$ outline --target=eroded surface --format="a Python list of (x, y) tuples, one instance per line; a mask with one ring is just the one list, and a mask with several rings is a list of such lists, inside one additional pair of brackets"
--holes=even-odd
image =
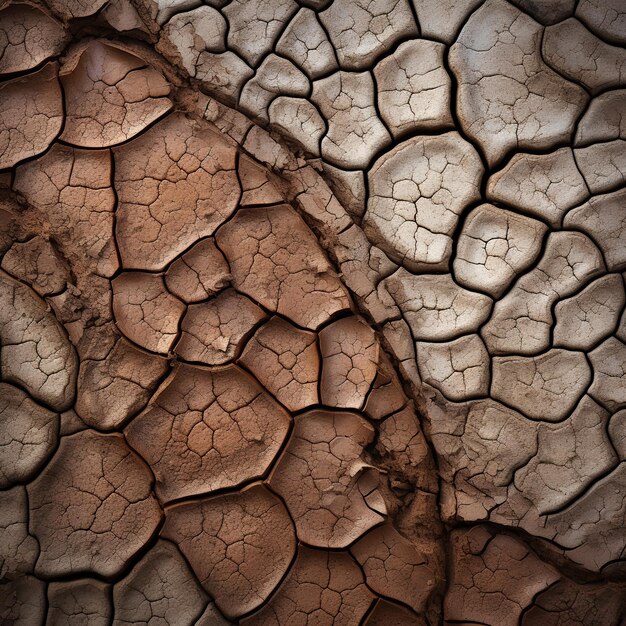
[(626, 113), (626, 11), (618, 0), (445, 0), (70, 0), (1, 3), (0, 14), (0, 620), (8, 624), (198, 626), (219, 624), (617, 626), (625, 619), (626, 413)]

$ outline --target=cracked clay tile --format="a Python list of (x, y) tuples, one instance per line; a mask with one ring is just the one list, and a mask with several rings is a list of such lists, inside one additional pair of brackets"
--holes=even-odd
[(450, 274), (431, 275), (427, 274), (414, 275), (402, 268), (384, 280), (383, 284), (402, 312), (411, 330), (415, 341), (435, 341), (455, 339), (461, 335), (476, 331), (489, 317), (492, 306), (491, 298), (483, 294), (471, 291), (458, 285)]
[(167, 541), (159, 540), (122, 580), (115, 585), (113, 593), (114, 615), (113, 626), (134, 626), (138, 624), (167, 624), (167, 626), (190, 626), (203, 611), (207, 602), (207, 598), (192, 572), (175, 545)]
[(584, 86), (594, 93), (613, 87), (625, 86), (626, 80), (626, 50), (606, 43), (587, 30), (583, 24), (573, 17), (545, 29), (542, 45), (542, 53), (546, 63), (563, 76)]
[(435, 584), (434, 571), (429, 567), (427, 557), (419, 552), (413, 544), (399, 533), (391, 524), (385, 524), (372, 530), (355, 544), (350, 551), (363, 568), (368, 585), (375, 591), (386, 597), (401, 601), (413, 608), (416, 612), (421, 613), (425, 610), (427, 601)]
[(242, 621), (242, 626), (279, 626), (283, 624), (315, 624), (321, 626), (350, 626), (360, 623), (375, 596), (365, 585), (362, 571), (347, 552), (332, 552), (317, 550), (301, 545), (298, 549), (298, 555), (286, 579), (270, 602), (257, 613)]
[(379, 343), (372, 328), (361, 318), (350, 316), (336, 321), (325, 327), (319, 333), (322, 362), (322, 370), (320, 382), (320, 394), (322, 404), (334, 407), (361, 409), (366, 400), (377, 372), (380, 353)]
[(299, 215), (287, 204), (274, 207), (238, 210), (236, 216), (216, 232), (216, 241), (228, 260), (232, 271), (232, 283), (235, 288), (251, 297), (269, 310), (278, 312), (298, 324), (314, 330), (336, 313), (348, 309), (350, 304), (348, 293), (325, 256), (313, 233)]
[(562, 78), (545, 64), (541, 56), (542, 27), (531, 18), (503, 0), (487, 0), (468, 20), (450, 51), (450, 65), (459, 82), (458, 95), (458, 114), (465, 131), (481, 146), (490, 164), (496, 164), (511, 149), (547, 149), (567, 139), (571, 128), (587, 100), (586, 92), (577, 85)]
[(370, 468), (363, 458), (363, 450), (374, 438), (374, 428), (356, 413), (315, 410), (294, 417), (294, 428), (287, 446), (270, 477), (269, 484), (284, 500), (295, 521), (299, 539), (315, 547), (344, 548), (384, 519), (385, 507), (377, 487), (377, 471)]
[(156, 493), (164, 502), (236, 486), (261, 477), (277, 456), (290, 427), (290, 417), (282, 407), (248, 374), (235, 366), (210, 370), (181, 364), (161, 387), (148, 406), (125, 430), (127, 440), (150, 465), (156, 477)]
[(163, 536), (177, 543), (203, 586), (227, 618), (234, 619), (257, 608), (264, 603), (281, 581), (291, 563), (296, 551), (295, 534), (288, 514), (279, 498), (262, 485), (254, 484), (238, 492), (177, 504), (167, 510)]
[(239, 361), (290, 411), (297, 411), (318, 403), (318, 385), (320, 361), (315, 334), (295, 327), (282, 318), (274, 317), (262, 326), (248, 342)]
[(384, 54), (399, 40), (408, 36), (417, 34), (417, 28), (407, 0), (334, 0), (330, 6), (318, 15), (326, 28), (337, 55), (341, 69), (356, 71), (371, 68), (378, 58)]
[(371, 73), (338, 71), (327, 77), (314, 81), (311, 99), (319, 108), (328, 126), (321, 145), (322, 157), (334, 166), (347, 169), (361, 169), (366, 168), (374, 155), (389, 144), (391, 136), (379, 118), (375, 106), (375, 87)]
[(174, 113), (130, 143), (114, 149), (115, 169), (115, 184), (119, 197), (117, 215), (116, 234), (122, 262), (125, 268), (160, 270), (199, 239), (213, 234), (217, 227), (234, 212), (240, 195), (235, 169), (235, 149), (216, 132), (178, 113)]
[(4, 82), (0, 87), (0, 169), (9, 168), (26, 159), (36, 156), (45, 151), (56, 138), (61, 130), (63, 121), (63, 108), (61, 88), (57, 75), (57, 64), (51, 62), (36, 72)]
[(110, 430), (118, 428), (145, 406), (159, 381), (167, 371), (167, 361), (141, 350), (116, 333), (106, 334), (87, 331), (80, 345), (81, 359), (77, 384), (77, 395), (75, 409), (81, 420), (89, 426), (103, 430)]
[(541, 251), (541, 245), (547, 229), (543, 223), (490, 204), (485, 204), (474, 209), (467, 217), (457, 241), (456, 257), (453, 264), (455, 278), (463, 287), (484, 291), (497, 298), (507, 289), (517, 276), (523, 273), (529, 266), (535, 262)]
[(313, 80), (338, 68), (334, 49), (330, 43), (316, 13), (308, 8), (301, 8), (299, 12), (293, 17), (276, 45), (276, 52), (290, 60)]
[(576, 17), (586, 24), (586, 26), (598, 36), (610, 43), (623, 46), (626, 42), (626, 8), (621, 0), (582, 0), (577, 4), (576, 11)]
[(566, 418), (576, 406), (592, 379), (592, 372), (584, 353), (559, 349), (552, 349), (539, 356), (531, 357), (514, 356), (493, 358), (493, 376), (491, 394), (494, 399), (503, 401), (532, 419), (556, 422)]
[(443, 44), (425, 40), (414, 39), (403, 43), (390, 55), (383, 58), (374, 68), (374, 75), (377, 81), (378, 102), (383, 119), (393, 134), (395, 138), (416, 130), (433, 130), (453, 126), (450, 108), (451, 80), (443, 65), (445, 48)]
[(447, 268), (452, 248), (452, 238), (459, 216), (468, 205), (479, 198), (479, 184), (484, 170), (476, 150), (455, 131), (441, 135), (411, 138), (399, 144), (378, 159), (368, 174), (370, 196), (364, 218), (364, 229), (371, 241), (380, 247), (394, 260), (404, 265), (411, 271), (438, 270)]
[(189, 305), (180, 327), (180, 337), (173, 351), (184, 360), (209, 365), (221, 365), (232, 361), (239, 356), (251, 332), (263, 321), (267, 318), (267, 314), (251, 299), (232, 289), (227, 289), (208, 301)]
[(48, 305), (27, 286), (0, 272), (0, 332), (2, 347), (0, 354), (0, 366), (3, 380), (23, 385), (34, 399), (45, 403), (54, 409), (59, 411), (69, 408), (74, 399), (76, 378), (78, 366), (76, 353), (67, 336), (65, 331), (54, 316)]
[(162, 276), (145, 272), (125, 272), (116, 277), (112, 282), (113, 298), (113, 311), (119, 331), (133, 342), (147, 350), (168, 355), (178, 335), (179, 322), (185, 312), (186, 308), (182, 302), (168, 292)]
[(226, 287), (230, 280), (230, 269), (222, 252), (217, 248), (213, 239), (201, 239), (179, 258), (170, 265), (165, 275), (165, 283), (169, 291), (185, 303), (194, 303), (216, 295)]
[(95, 40), (89, 43), (84, 49), (75, 51), (61, 68), (60, 76), (65, 98), (65, 124), (60, 138), (71, 145), (88, 148), (101, 148), (120, 144), (134, 137), (168, 112), (173, 106), (169, 99), (170, 87), (162, 75), (141, 59), (113, 43)]
[(548, 221), (551, 226), (559, 226), (566, 211), (586, 200), (588, 191), (570, 148), (563, 148), (550, 153), (539, 155), (516, 153), (504, 167), (490, 176), (487, 185), (487, 195), (491, 200), (503, 202), (532, 216)]
[(62, 25), (55, 19), (37, 7), (26, 4), (14, 3), (0, 11), (0, 74), (26, 71), (34, 68), (44, 61), (60, 53), (67, 42), (67, 35)]
[(51, 582), (48, 588), (48, 610), (46, 626), (107, 626), (111, 623), (112, 613), (108, 585), (94, 579), (80, 579), (75, 581), (61, 582)]
[(89, 429), (62, 439), (57, 453), (36, 480), (28, 486), (30, 510), (30, 528), (42, 548), (34, 571), (42, 576), (63, 576), (77, 571), (90, 572), (107, 577), (118, 575), (138, 551), (149, 541), (159, 524), (162, 514), (152, 490), (152, 476), (148, 467), (126, 444), (121, 435), (101, 435)]
[(0, 383), (0, 447), (2, 451), (0, 458), (0, 488), (5, 489), (17, 483), (24, 483), (33, 478), (35, 474), (50, 457), (58, 441), (59, 418), (57, 414), (34, 402), (22, 390), (5, 383)]

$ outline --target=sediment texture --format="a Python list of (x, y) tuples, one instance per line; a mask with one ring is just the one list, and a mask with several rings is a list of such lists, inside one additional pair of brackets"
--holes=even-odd
[(401, 625), (620, 626), (626, 621), (626, 9), (619, 0), (144, 0), (26, 0), (0, 3), (0, 623), (18, 626)]

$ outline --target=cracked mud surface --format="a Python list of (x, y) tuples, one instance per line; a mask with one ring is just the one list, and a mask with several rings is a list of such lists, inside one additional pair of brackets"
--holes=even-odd
[(0, 5), (0, 624), (10, 626), (223, 626), (228, 624), (319, 626), (624, 626), (626, 614), (626, 6), (619, 0), (1, 0)]

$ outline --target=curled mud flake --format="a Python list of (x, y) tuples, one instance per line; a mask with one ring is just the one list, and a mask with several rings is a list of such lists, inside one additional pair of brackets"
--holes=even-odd
[(269, 120), (272, 128), (284, 134), (289, 140), (294, 142), (309, 155), (320, 157), (320, 142), (326, 129), (324, 121), (315, 106), (304, 98), (281, 97), (273, 100), (268, 110)]
[(179, 322), (185, 311), (185, 305), (167, 290), (162, 276), (144, 272), (126, 272), (112, 280), (113, 300), (113, 310), (118, 328), (127, 338), (145, 349), (162, 354), (168, 354), (177, 336)]
[(256, 484), (237, 493), (212, 497), (176, 505), (168, 509), (163, 536), (177, 543), (203, 586), (214, 599), (217, 606), (229, 619), (234, 619), (257, 608), (265, 602), (280, 582), (290, 565), (296, 550), (295, 534), (288, 514), (280, 500), (260, 484)]
[(181, 364), (168, 379), (143, 413), (134, 419), (126, 431), (128, 441), (150, 465), (157, 479), (156, 492), (161, 500), (167, 501), (236, 486), (262, 476), (275, 458), (287, 434), (290, 424), (290, 416), (249, 375), (235, 366), (210, 370)]
[(127, 626), (139, 624), (164, 624), (168, 626), (191, 626), (203, 611), (207, 603), (207, 596), (199, 585), (197, 580), (175, 545), (167, 541), (159, 540), (155, 546), (137, 563), (128, 575), (114, 586), (113, 597), (115, 612), (114, 626)]
[(403, 606), (393, 603), (383, 599), (379, 599), (376, 604), (373, 610), (368, 616), (363, 626), (428, 626), (424, 618), (418, 616), (408, 609)]
[(149, 469), (126, 444), (120, 435), (103, 435), (87, 430), (62, 439), (58, 451), (39, 477), (28, 486), (30, 509), (30, 526), (40, 545), (41, 551), (35, 571), (42, 576), (62, 576), (85, 570), (108, 578), (119, 574), (134, 555), (150, 540), (161, 519), (161, 510), (151, 491), (152, 478)]
[(351, 552), (363, 568), (369, 587), (374, 591), (390, 598), (398, 600), (410, 606), (419, 613), (424, 612), (428, 599), (435, 587), (435, 574), (428, 564), (426, 556), (420, 553), (409, 540), (404, 537), (390, 524), (386, 524), (371, 531), (351, 548)]
[(626, 344), (612, 336), (589, 354), (594, 372), (593, 383), (589, 390), (589, 394), (602, 405), (613, 411), (626, 408)]
[(38, 235), (25, 242), (15, 242), (2, 258), (1, 268), (20, 280), (29, 284), (40, 296), (45, 297), (62, 292), (66, 287), (70, 279), (70, 273), (67, 264), (52, 244), (47, 240)]
[(32, 572), (39, 552), (37, 541), (28, 532), (28, 503), (26, 489), (20, 485), (0, 492), (0, 581), (16, 579), (25, 574)]
[(197, 243), (187, 252), (173, 262), (168, 269), (165, 275), (165, 284), (170, 292), (186, 303), (193, 303), (214, 296), (225, 288), (230, 280), (230, 269), (224, 256), (216, 246), (213, 239), (205, 239)]
[(582, 177), (570, 148), (562, 148), (551, 153), (539, 155), (516, 153), (502, 169), (490, 176), (487, 186), (487, 195), (492, 200), (506, 203), (531, 215), (547, 221), (554, 227), (558, 227), (566, 211), (587, 199), (588, 192)]
[(363, 450), (374, 438), (374, 429), (362, 418), (355, 413), (315, 410), (296, 417), (294, 429), (289, 442), (270, 478), (271, 487), (283, 497), (295, 521), (299, 539), (313, 546), (329, 548), (344, 548), (383, 520), (386, 509), (378, 488), (378, 474), (363, 460)]
[(313, 80), (322, 75), (326, 75), (338, 68), (334, 50), (327, 37), (325, 32), (320, 23), (316, 13), (308, 8), (302, 8), (292, 19), (279, 40), (276, 49), (277, 53), (289, 59)]
[[(109, 150), (82, 150), (55, 144), (45, 155), (34, 161), (17, 167), (14, 188), (26, 198), (36, 218), (48, 225), (59, 253), (66, 259), (76, 275), (77, 285), (83, 294), (92, 293), (96, 277), (110, 277), (118, 270), (118, 260), (113, 234), (115, 195), (111, 184), (112, 160)], [(89, 301), (99, 299), (90, 294)], [(109, 291), (107, 287), (106, 299), (108, 305)]]
[(314, 82), (311, 99), (319, 108), (328, 125), (328, 129), (321, 142), (322, 157), (332, 165), (347, 169), (362, 169), (367, 167), (375, 154), (389, 144), (391, 137), (379, 118), (375, 106), (375, 87), (371, 74), (367, 72), (356, 73), (340, 71)]
[(601, 248), (609, 270), (614, 271), (620, 271), (626, 268), (626, 214), (623, 209), (626, 201), (626, 189), (622, 189), (613, 193), (595, 197), (580, 207), (571, 210), (566, 216), (564, 222), (565, 227), (578, 228), (592, 236)]
[(0, 383), (0, 451), (0, 489), (5, 489), (18, 482), (26, 482), (34, 476), (37, 471), (50, 456), (57, 445), (59, 425), (59, 416), (34, 402), (22, 390), (5, 383)]
[(250, 206), (276, 204), (284, 201), (283, 196), (275, 184), (275, 179), (271, 173), (255, 160), (245, 155), (240, 155), (238, 166), (238, 174), (242, 189), (242, 197), (240, 203), (242, 207)]
[(49, 63), (40, 70), (34, 73), (8, 81), (0, 85), (0, 169), (9, 168), (26, 159), (31, 158), (45, 151), (56, 138), (62, 127), (63, 115), (63, 106), (61, 90), (57, 75), (57, 63)]
[(626, 117), (623, 112), (626, 105), (626, 90), (613, 90), (597, 96), (592, 100), (587, 110), (578, 124), (575, 140), (575, 147), (588, 145), (594, 142), (602, 142), (620, 139), (626, 139)]
[(511, 149), (545, 149), (567, 140), (573, 126), (587, 99), (585, 91), (580, 87), (564, 79), (546, 65), (541, 56), (542, 26), (503, 0), (487, 0), (469, 19), (450, 51), (450, 65), (459, 82), (458, 99), (458, 113), (464, 129), (483, 149), (490, 165), (496, 163)]
[(232, 289), (228, 289), (207, 302), (189, 305), (182, 322), (180, 339), (175, 347), (175, 353), (186, 361), (202, 363), (209, 365), (221, 365), (232, 361), (239, 356), (246, 340), (255, 327), (267, 317), (266, 313), (250, 299)]
[(491, 393), (494, 399), (499, 400), (519, 410), (531, 419), (555, 422), (562, 420), (570, 415), (592, 380), (592, 371), (583, 353), (558, 349), (552, 349), (539, 356), (533, 357), (493, 357), (493, 378)]
[(342, 69), (356, 71), (372, 67), (378, 58), (391, 48), (400, 39), (417, 34), (417, 28), (407, 0), (335, 0), (328, 8), (319, 14), (321, 22), (326, 28)]
[(8, 73), (21, 72), (35, 68), (44, 61), (60, 53), (67, 41), (66, 34), (63, 27), (59, 22), (36, 7), (25, 4), (12, 4), (0, 11), (0, 74)]
[(65, 20), (69, 20), (73, 18), (81, 18), (91, 16), (100, 10), (107, 2), (107, 0), (47, 0), (47, 4), (56, 12), (62, 16)]
[(223, 16), (214, 8), (207, 6), (200, 6), (190, 11), (178, 13), (169, 19), (161, 31), (157, 49), (163, 54), (181, 66), (192, 76), (196, 75), (198, 68), (198, 64), (204, 53), (220, 53), (225, 52), (225, 40), (227, 25)]
[(556, 324), (554, 330), (554, 346), (582, 350), (589, 350), (613, 333), (626, 302), (623, 280), (618, 274), (611, 274), (596, 280), (579, 293), (558, 303), (555, 309)]
[(585, 283), (603, 272), (604, 264), (600, 251), (586, 235), (577, 232), (561, 231), (549, 234), (542, 258), (534, 269), (523, 275), (505, 297), (496, 303), (490, 320), (483, 328), (481, 334), (491, 354), (537, 354), (550, 348), (552, 326), (554, 322), (552, 308), (559, 299), (567, 297), (581, 289)]
[(320, 361), (315, 334), (297, 328), (280, 318), (274, 317), (255, 333), (246, 346), (240, 361), (289, 411), (297, 411), (319, 403), (317, 387), (319, 377)]
[(555, 70), (567, 78), (585, 86), (594, 93), (613, 87), (623, 86), (626, 82), (626, 50), (606, 43), (599, 39), (588, 30), (576, 18), (571, 18), (545, 29), (542, 47), (543, 59)]
[(450, 109), (451, 80), (443, 65), (445, 46), (440, 43), (416, 39), (401, 44), (396, 51), (379, 62), (373, 70), (377, 81), (378, 101), (383, 119), (396, 138), (415, 130), (431, 130), (453, 126)]
[(246, 84), (242, 90), (239, 100), (239, 107), (252, 118), (266, 123), (269, 121), (268, 110), (270, 103), (279, 96), (292, 96), (303, 97), (307, 96), (309, 89), (309, 81), (299, 68), (290, 61), (275, 54), (269, 54), (257, 69), (254, 76)]
[(108, 626), (111, 622), (113, 610), (110, 602), (109, 585), (93, 579), (82, 579), (69, 582), (51, 582), (48, 587), (48, 612), (46, 626)]
[(349, 554), (342, 552), (328, 552), (309, 548), (301, 545), (298, 549), (298, 556), (285, 581), (276, 594), (265, 607), (255, 614), (241, 622), (242, 626), (279, 626), (283, 624), (318, 624), (322, 626), (347, 626), (360, 623), (375, 596), (365, 585), (362, 572)]
[(46, 583), (30, 575), (26, 575), (14, 579), (0, 580), (0, 623), (18, 626), (34, 624), (43, 624), (46, 616)]
[(142, 351), (123, 338), (116, 334), (104, 336), (100, 333), (86, 333), (86, 338), (80, 347), (81, 357), (77, 389), (76, 411), (84, 423), (92, 427), (103, 430), (110, 430), (118, 428), (145, 406), (156, 386), (167, 370), (167, 361)]
[(216, 228), (234, 212), (240, 195), (235, 169), (235, 148), (207, 125), (191, 120), (176, 112), (130, 143), (115, 149), (115, 185), (119, 195), (116, 235), (124, 267), (151, 270), (163, 270), (167, 264), (201, 238), (212, 235)]
[(488, 317), (492, 307), (492, 300), (488, 296), (467, 290), (456, 283), (450, 274), (429, 275), (425, 274), (416, 276), (401, 268), (382, 283), (400, 309), (411, 329), (413, 338), (418, 341), (431, 341), (448, 340), (477, 330)]
[(482, 0), (411, 0), (419, 21), (420, 31), (423, 36), (444, 42), (449, 45), (453, 44), (460, 29), (470, 14), (481, 4)]
[(543, 223), (485, 203), (473, 210), (467, 217), (457, 243), (457, 253), (453, 264), (455, 279), (466, 288), (486, 291), (496, 299), (508, 288), (512, 281), (535, 261), (540, 253), (543, 239), (547, 229)]
[(436, 387), (447, 398), (454, 401), (461, 401), (476, 397), (488, 395), (490, 378), (489, 369), (489, 355), (485, 346), (479, 335), (474, 335), (465, 336), (450, 342), (436, 343), (426, 343), (418, 342), (416, 346), (418, 363), (420, 374), (424, 382)]
[(3, 379), (24, 386), (33, 398), (59, 411), (69, 408), (74, 399), (74, 389), (78, 366), (76, 354), (65, 332), (48, 307), (29, 287), (0, 272), (0, 335), (2, 347), (0, 354), (0, 366)]
[(235, 51), (251, 66), (255, 66), (264, 54), (271, 49), (284, 26), (299, 8), (295, 0), (275, 0), (271, 3), (264, 0), (233, 0), (222, 10), (230, 26), (227, 38), (227, 47)]
[(270, 310), (278, 312), (298, 324), (314, 330), (336, 313), (349, 308), (350, 303), (347, 291), (332, 268), (315, 236), (302, 219), (287, 205), (274, 207), (239, 210), (235, 217), (220, 229), (216, 236), (217, 243), (224, 252), (231, 266), (234, 287), (246, 294)]
[(500, 626), (517, 626), (525, 610), (532, 605), (535, 595), (546, 589), (561, 577), (552, 566), (543, 562), (520, 540), (508, 535), (496, 534), (481, 525), (468, 530), (454, 530), (451, 537), (452, 545), (450, 581), (444, 604), (444, 618), (450, 622), (465, 623), (496, 624)]
[(164, 77), (144, 61), (115, 44), (95, 40), (91, 42), (81, 51), (77, 51), (62, 68), (60, 73), (65, 95), (66, 120), (61, 139), (77, 147), (100, 148), (119, 144), (134, 137), (170, 110), (173, 104), (167, 97), (171, 89)]
[(322, 370), (320, 386), (322, 404), (335, 407), (362, 409), (376, 375), (380, 352), (380, 346), (373, 330), (363, 319), (352, 316), (334, 322), (320, 331), (320, 348), (322, 356)]
[(438, 136), (411, 138), (393, 148), (378, 160), (368, 174), (370, 196), (364, 218), (364, 228), (373, 243), (381, 247), (390, 257), (413, 271), (447, 268), (452, 248), (452, 237), (460, 215), (467, 205), (479, 198), (479, 185), (484, 169), (475, 149), (455, 132)]

